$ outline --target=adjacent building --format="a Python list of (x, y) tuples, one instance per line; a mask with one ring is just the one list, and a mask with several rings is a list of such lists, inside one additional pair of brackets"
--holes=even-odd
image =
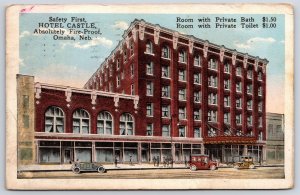
[(273, 113), (267, 113), (266, 116), (267, 131), (266, 134), (267, 135), (266, 140), (266, 147), (267, 157), (266, 159), (268, 164), (283, 164), (284, 162), (284, 116), (283, 114)]
[(172, 157), (175, 162), (182, 162), (189, 159), (191, 154), (205, 153), (223, 163), (236, 161), (240, 155), (252, 155), (256, 162), (266, 161), (266, 66), (269, 61), (214, 44), (189, 35), (184, 35), (172, 30), (140, 20), (135, 20), (124, 33), (123, 38), (116, 47), (85, 84), (84, 89), (78, 89), (69, 87), (35, 83), (35, 128), (36, 158), (38, 163), (65, 163), (71, 160), (106, 162), (110, 163), (116, 158), (121, 162), (127, 162), (132, 161), (140, 163), (151, 162), (153, 158)]

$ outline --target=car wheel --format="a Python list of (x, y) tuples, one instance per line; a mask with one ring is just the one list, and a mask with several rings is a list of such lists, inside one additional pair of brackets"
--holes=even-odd
[(194, 165), (190, 166), (190, 168), (191, 171), (196, 171), (197, 169), (198, 168)]
[(105, 173), (105, 168), (103, 167), (98, 167), (97, 171), (99, 172), (97, 173)]
[(80, 169), (77, 167), (73, 169), (73, 172), (77, 174), (81, 173), (80, 172)]
[(249, 167), (250, 169), (254, 169), (256, 167), (254, 165), (250, 165)]
[(210, 168), (210, 170), (216, 170), (216, 166), (215, 165), (211, 165)]

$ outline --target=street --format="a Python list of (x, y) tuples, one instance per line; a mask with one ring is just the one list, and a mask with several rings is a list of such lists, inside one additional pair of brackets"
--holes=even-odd
[(237, 170), (233, 168), (220, 168), (214, 171), (208, 170), (204, 170), (192, 171), (188, 169), (172, 169), (134, 170), (108, 170), (107, 173), (87, 172), (85, 173), (75, 174), (71, 171), (62, 171), (40, 172), (23, 172), (19, 173), (19, 178), (54, 178), (58, 179), (75, 178), (90, 178), (113, 179), (185, 179), (207, 178), (216, 179), (272, 179), (280, 179), (284, 178), (284, 167), (258, 167), (254, 169), (243, 169)]

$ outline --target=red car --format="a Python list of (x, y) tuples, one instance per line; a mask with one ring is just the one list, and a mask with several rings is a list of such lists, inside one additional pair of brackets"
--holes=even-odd
[(216, 170), (218, 165), (217, 161), (214, 161), (210, 159), (208, 155), (200, 154), (193, 154), (192, 156), (191, 154), (189, 165), (190, 165), (190, 169), (191, 171), (195, 171), (199, 169), (200, 170)]

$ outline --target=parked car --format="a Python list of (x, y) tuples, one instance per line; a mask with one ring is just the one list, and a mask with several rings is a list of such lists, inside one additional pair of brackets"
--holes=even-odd
[(253, 160), (253, 157), (249, 156), (241, 156), (239, 162), (234, 163), (234, 168), (239, 169), (253, 169), (255, 168)]
[(106, 171), (103, 165), (98, 163), (81, 162), (74, 162), (73, 164), (72, 162), (72, 166), (71, 168), (74, 173), (78, 174), (82, 172), (93, 172), (97, 171), (99, 173), (105, 173)]
[(192, 155), (191, 155), (189, 164), (190, 168), (191, 171), (202, 170), (216, 170), (218, 166), (218, 162), (216, 161), (211, 160), (208, 155), (200, 154), (194, 154)]

